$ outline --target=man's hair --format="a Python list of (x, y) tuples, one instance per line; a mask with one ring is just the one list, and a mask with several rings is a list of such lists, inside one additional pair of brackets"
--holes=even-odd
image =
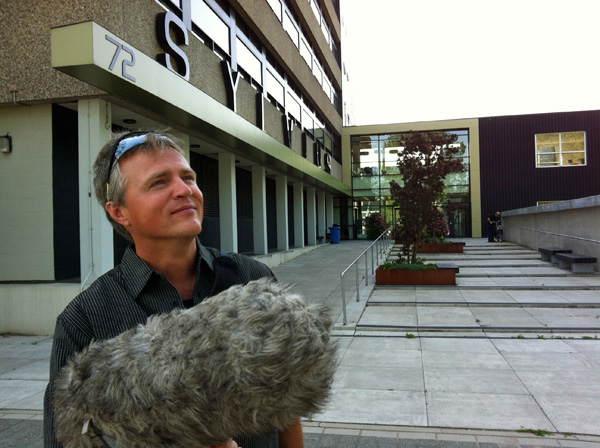
[[(185, 155), (175, 138), (168, 134), (155, 131), (145, 133), (141, 132), (134, 133), (124, 132), (116, 134), (102, 147), (95, 161), (93, 168), (93, 183), (95, 196), (106, 214), (107, 218), (115, 230), (129, 241), (133, 242), (131, 235), (122, 225), (114, 221), (106, 209), (106, 204), (111, 201), (116, 205), (125, 205), (125, 195), (127, 179), (120, 170), (118, 160), (127, 158), (140, 151), (156, 154), (161, 154), (167, 147)], [(122, 153), (120, 157), (115, 158), (115, 152), (119, 143), (140, 134), (145, 137), (143, 142), (134, 146)]]

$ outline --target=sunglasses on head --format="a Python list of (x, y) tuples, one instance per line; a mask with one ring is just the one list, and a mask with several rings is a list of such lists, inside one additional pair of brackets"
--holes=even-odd
[[(126, 134), (116, 141), (111, 150), (111, 155), (107, 175), (106, 187), (107, 201), (108, 199), (110, 177), (113, 166), (125, 152), (133, 148), (146, 142), (148, 135), (151, 131), (135, 131)], [(160, 135), (158, 138), (169, 143), (174, 145), (173, 141), (167, 137)]]

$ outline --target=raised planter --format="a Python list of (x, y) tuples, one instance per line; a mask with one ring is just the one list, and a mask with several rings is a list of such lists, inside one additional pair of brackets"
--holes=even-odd
[(463, 253), (464, 243), (423, 243), (418, 246), (418, 253)]
[(376, 285), (456, 285), (456, 270), (453, 268), (442, 268), (426, 270), (406, 270), (402, 269), (396, 270), (386, 270), (379, 267), (376, 270)]
[[(463, 249), (465, 244), (464, 242), (458, 242), (454, 243), (421, 243), (418, 247), (417, 253), (463, 253)], [(396, 240), (395, 241), (396, 244), (403, 244), (402, 241)]]

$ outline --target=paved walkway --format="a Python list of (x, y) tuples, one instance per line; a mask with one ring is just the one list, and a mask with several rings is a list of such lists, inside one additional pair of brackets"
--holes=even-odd
[[(373, 287), (369, 254), (367, 270), (369, 285), (364, 282), (364, 261), (359, 262), (360, 301), (356, 303), (355, 270), (349, 272), (344, 282), (347, 310), (344, 326), (340, 274), (370, 243), (363, 241), (343, 241), (338, 245), (324, 245), (273, 270), (280, 281), (291, 283), (310, 302), (326, 303), (336, 323), (333, 332), (339, 343), (339, 362), (331, 402), (321, 413), (303, 422), (306, 448), (395, 447), (600, 447), (600, 274), (573, 275), (541, 260), (536, 252), (509, 243), (491, 244), (482, 239), (468, 239), (464, 255), (426, 255), (429, 261), (444, 259), (461, 266), (456, 287)], [(47, 379), (51, 337), (0, 336), (0, 447), (42, 447), (42, 398)]]

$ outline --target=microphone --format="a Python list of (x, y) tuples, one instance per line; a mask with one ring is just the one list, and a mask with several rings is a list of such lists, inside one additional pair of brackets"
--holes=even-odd
[(330, 337), (331, 319), (324, 305), (308, 305), (301, 296), (291, 293), (290, 288), (269, 279), (261, 279), (244, 285), (236, 285), (187, 310), (177, 309), (168, 314), (151, 316), (146, 323), (109, 340), (94, 342), (70, 359), (55, 379), (53, 397), (55, 431), (58, 440), (67, 448), (99, 446), (99, 436), (113, 438), (120, 447), (135, 448), (198, 446), (212, 447), (238, 435), (257, 435), (285, 429), (302, 417), (307, 417), (321, 410), (328, 401), (337, 361), (336, 344)]

